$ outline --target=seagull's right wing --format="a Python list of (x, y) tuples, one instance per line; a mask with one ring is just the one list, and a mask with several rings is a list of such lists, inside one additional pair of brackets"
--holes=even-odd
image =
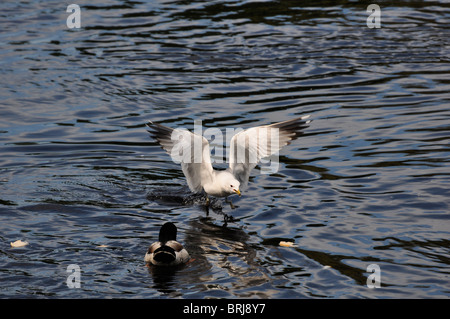
[(163, 149), (167, 151), (175, 162), (181, 163), (183, 173), (186, 177), (188, 185), (191, 191), (196, 192), (201, 192), (203, 185), (212, 179), (213, 169), (211, 164), (209, 144), (205, 137), (192, 133), (185, 129), (174, 129), (152, 122), (146, 124), (150, 128), (149, 132), (154, 139), (161, 145)]

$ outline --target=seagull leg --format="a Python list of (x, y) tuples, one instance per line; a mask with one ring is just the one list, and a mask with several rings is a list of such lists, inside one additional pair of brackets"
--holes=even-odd
[(229, 203), (230, 204), (230, 208), (233, 209), (235, 209), (235, 207), (230, 199), (229, 201), (227, 196), (226, 198), (225, 196), (225, 202)]
[(206, 212), (206, 216), (209, 216), (209, 214), (210, 200), (207, 194), (206, 195), (205, 205), (204, 207)]

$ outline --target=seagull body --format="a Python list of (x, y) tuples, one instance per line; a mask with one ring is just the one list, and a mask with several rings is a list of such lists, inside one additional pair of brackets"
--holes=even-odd
[[(250, 128), (239, 132), (233, 136), (230, 142), (230, 148), (229, 167), (225, 170), (216, 170), (212, 167), (209, 143), (205, 137), (191, 132), (185, 129), (173, 129), (157, 123), (150, 122), (146, 125), (151, 129), (150, 134), (173, 158), (181, 163), (182, 170), (187, 179), (187, 183), (191, 191), (197, 193), (203, 191), (208, 195), (216, 197), (226, 197), (233, 194), (241, 195), (240, 187), (247, 185), (250, 173), (260, 160), (276, 153), (283, 147), (302, 134), (302, 130), (309, 124), (309, 115), (282, 122)], [(234, 208), (230, 201), (230, 207)], [(207, 206), (209, 201), (207, 196)]]
[(190, 257), (188, 253), (184, 247), (180, 243), (176, 241), (177, 228), (173, 223), (167, 222), (161, 227), (159, 235), (159, 240), (151, 245), (145, 255), (144, 260), (147, 263), (152, 264), (158, 266), (174, 266), (178, 265), (183, 264), (189, 261)]

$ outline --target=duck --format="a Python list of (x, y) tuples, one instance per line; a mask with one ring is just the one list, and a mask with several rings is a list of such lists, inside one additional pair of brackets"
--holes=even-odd
[(187, 251), (183, 246), (183, 245), (176, 240), (177, 232), (177, 227), (171, 222), (166, 222), (161, 228), (159, 233), (159, 237), (158, 241), (150, 245), (145, 255), (144, 260), (147, 264), (151, 264), (157, 266), (174, 266), (181, 265), (187, 263), (190, 259), (189, 253)]

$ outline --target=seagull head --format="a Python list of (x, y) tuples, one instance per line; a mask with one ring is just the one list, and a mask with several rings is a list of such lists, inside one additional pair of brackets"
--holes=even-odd
[(229, 189), (229, 193), (231, 194), (235, 193), (241, 196), (241, 193), (239, 189), (240, 183), (239, 181), (235, 180), (231, 181), (230, 180)]
[[(214, 184), (213, 187), (204, 188), (205, 192), (213, 196), (224, 197), (235, 194), (241, 195), (240, 188), (240, 183), (235, 177), (235, 176), (226, 170), (222, 170), (215, 174)], [(210, 185), (205, 185), (208, 186)]]

